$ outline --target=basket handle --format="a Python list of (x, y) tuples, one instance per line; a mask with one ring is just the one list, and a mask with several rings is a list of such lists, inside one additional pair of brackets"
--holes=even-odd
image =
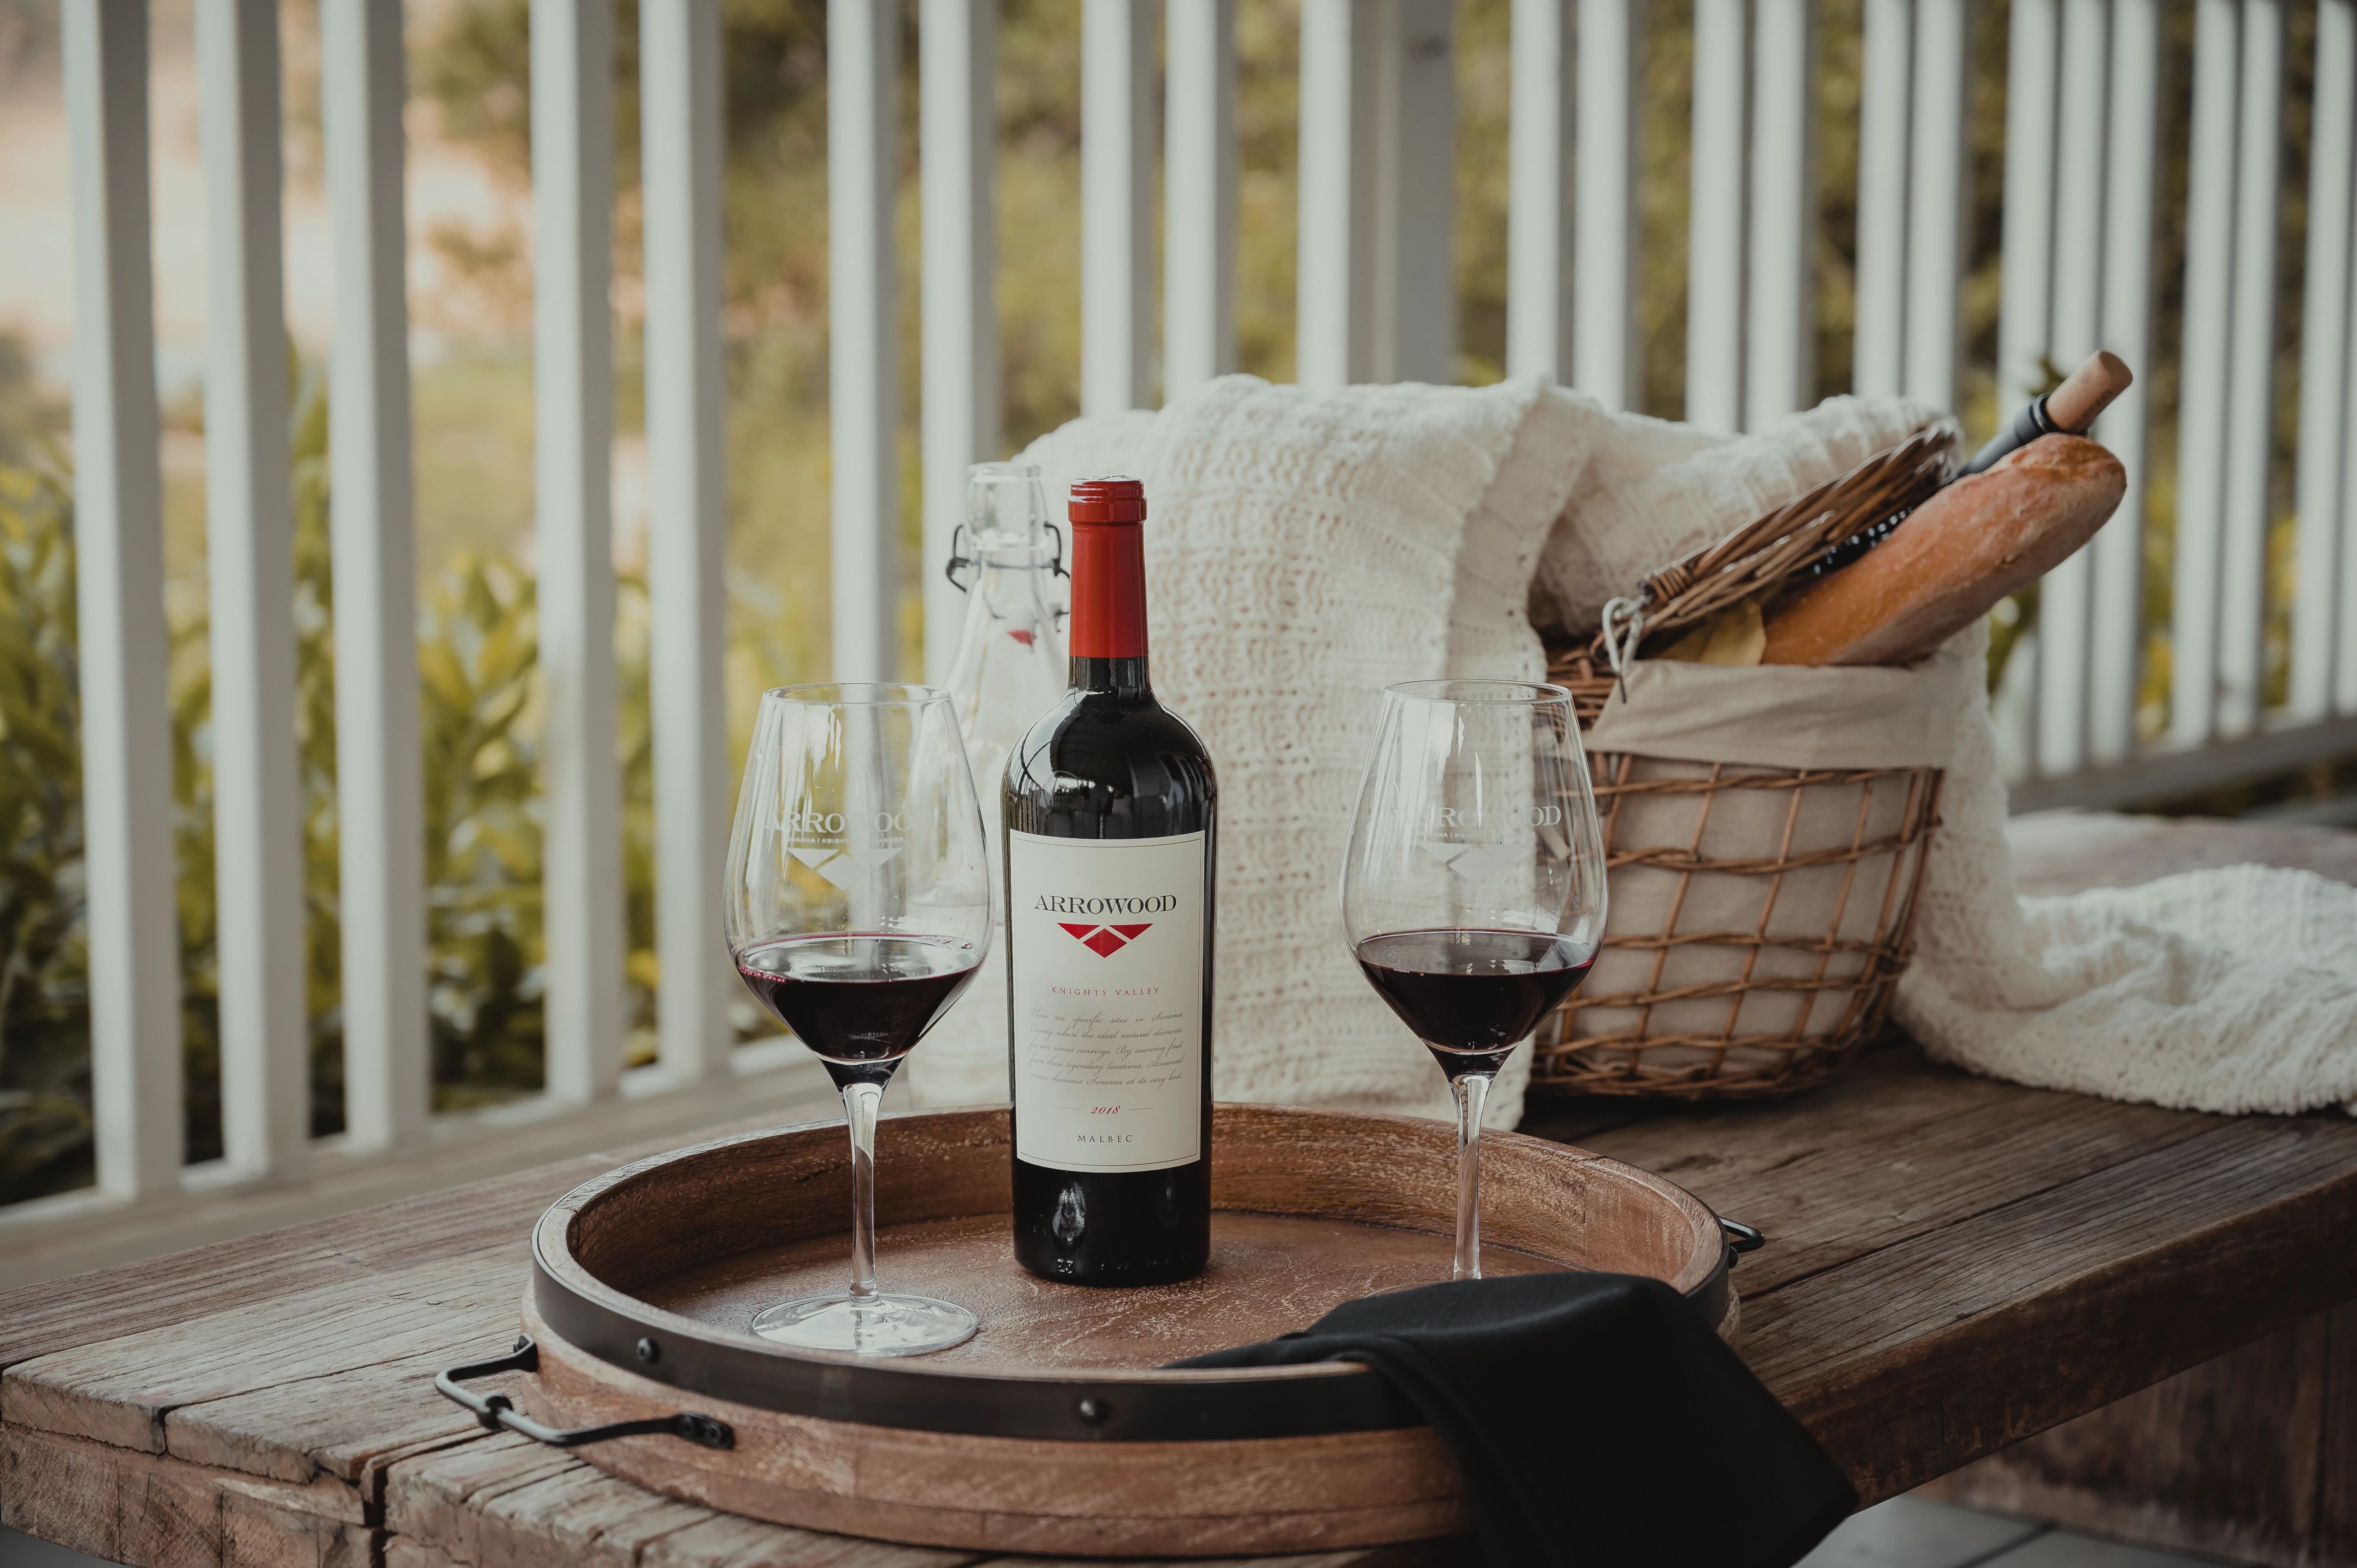
[(548, 1445), (567, 1448), (627, 1435), (669, 1434), (716, 1450), (734, 1447), (734, 1429), (726, 1423), (703, 1413), (683, 1412), (668, 1415), (570, 1429), (554, 1429), (522, 1414), (506, 1393), (477, 1394), (457, 1386), (463, 1381), (507, 1371), (537, 1372), (537, 1346), (530, 1336), (520, 1336), (510, 1354), (449, 1369), (435, 1375), (436, 1391), (473, 1412), (485, 1428), (496, 1431), (503, 1428)]

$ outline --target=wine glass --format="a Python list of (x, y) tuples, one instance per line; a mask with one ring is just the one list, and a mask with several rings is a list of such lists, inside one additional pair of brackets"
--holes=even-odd
[(1488, 1089), (1510, 1053), (1585, 978), (1601, 943), (1606, 912), (1605, 850), (1569, 693), (1555, 685), (1502, 681), (1435, 681), (1397, 684), (1385, 689), (1376, 747), (1361, 791), (1342, 880), (1344, 929), (1364, 976), (1429, 1050), (1451, 1082), (1458, 1112), (1459, 1176), (1454, 1278), (1479, 1278), (1479, 1137)]
[(878, 683), (791, 686), (764, 693), (732, 831), (727, 865), (726, 933), (739, 974), (760, 1003), (820, 1058), (844, 1099), (853, 1150), (853, 1277), (847, 1291), (778, 1303), (753, 1318), (752, 1332), (779, 1344), (875, 1356), (913, 1355), (958, 1344), (974, 1335), (978, 1320), (967, 1308), (933, 1298), (878, 1292), (874, 1273), (874, 1135), (882, 1090), (902, 1059), (968, 985), (988, 948), (991, 922), (987, 864), (980, 810), (949, 693), (920, 686)]

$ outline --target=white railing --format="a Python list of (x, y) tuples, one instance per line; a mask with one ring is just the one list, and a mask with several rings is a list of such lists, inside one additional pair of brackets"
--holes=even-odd
[[(2199, 0), (2179, 428), (2171, 708), (2164, 737), (2141, 743), (2147, 382), (2104, 416), (2099, 434), (2124, 457), (2131, 499), (2043, 589), (2022, 800), (2113, 801), (2357, 747), (2357, 24), (2352, 0), (2318, 0), (2288, 707), (2261, 702), (2286, 0)], [(182, 1187), (143, 0), (64, 0), (64, 51), (83, 286), (75, 393), (93, 1046), (100, 1203), (157, 1198)], [(204, 166), (214, 219), (207, 390), (225, 1160), (212, 1184), (285, 1177), (307, 1159), (274, 7), (268, 0), (200, 0)], [(336, 1157), (389, 1158), (453, 1135), (428, 1116), (400, 105), (401, 13), (391, 0), (322, 0), (323, 124), (339, 292), (333, 359), (334, 564), (349, 1127)], [(625, 1087), (608, 450), (612, 0), (533, 0), (539, 611), (547, 714), (546, 1105), (611, 1101)], [(642, 0), (640, 40), (662, 1082), (694, 1085), (731, 1068), (718, 876), (730, 781), (725, 777), (719, 17), (716, 0)], [(1454, 11), (1448, 0), (1301, 0), (1297, 374), (1308, 383), (1453, 377)], [(1152, 204), (1158, 165), (1167, 235), (1157, 376), (1167, 394), (1235, 364), (1235, 0), (1083, 0), (1083, 408), (1148, 402), (1157, 378)], [(2009, 45), (2000, 405), (2021, 401), (2041, 357), (2065, 364), (2108, 346), (2142, 369), (2151, 342), (2161, 0), (2013, 0)], [(1817, 20), (1812, 0), (1696, 0), (1685, 398), (1692, 417), (1753, 429), (1804, 405), (1814, 384)], [(1636, 402), (1639, 0), (1513, 0), (1508, 360), (1615, 406)], [(834, 666), (844, 677), (894, 671), (902, 564), (895, 557), (897, 8), (879, 0), (830, 0)], [(1952, 406), (1963, 372), (1968, 0), (1865, 0), (1854, 384)], [(931, 627), (954, 624), (956, 603), (940, 579), (967, 462), (998, 454), (990, 0), (925, 0), (921, 9), (924, 605)]]

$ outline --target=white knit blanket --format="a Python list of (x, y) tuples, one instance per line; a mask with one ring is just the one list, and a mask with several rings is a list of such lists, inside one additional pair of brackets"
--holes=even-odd
[[(1476, 390), (1392, 385), (1314, 392), (1232, 376), (1154, 412), (1075, 421), (1031, 446), (1053, 493), (1090, 473), (1125, 472), (1146, 480), (1151, 655), (1157, 693), (1205, 736), (1219, 771), (1221, 828), (1214, 1074), (1220, 1098), (1448, 1114), (1449, 1103), (1437, 1070), (1355, 971), (1340, 929), (1336, 882), (1383, 684), (1443, 675), (1536, 678), (1544, 659), (1533, 621), (1581, 630), (1648, 571), (1861, 461), (1931, 417), (1904, 400), (1837, 399), (1765, 433), (1739, 438), (1606, 411), (1584, 397), (1527, 381)], [(2245, 866), (2178, 875), (2138, 888), (2018, 901), (2002, 830), (2006, 803), (1985, 703), (1974, 689), (1956, 714), (1955, 757), (1898, 1015), (1935, 1055), (1977, 1071), (2049, 1087), (2217, 1111), (2288, 1111), (2357, 1101), (2357, 891), (2303, 873)], [(933, 1104), (1006, 1097), (1003, 1027), (1004, 985), (996, 962), (910, 1060), (918, 1098)], [(1518, 1121), (1528, 1073), (1526, 1051), (1504, 1071), (1489, 1104), (1493, 1124)]]
[[(2042, 1087), (2200, 1111), (2290, 1112), (2357, 1103), (2357, 888), (2301, 870), (2245, 865), (2179, 873), (2133, 887), (2018, 899), (2004, 827), (2007, 806), (1985, 702), (1975, 695), (1955, 714), (1957, 743), (1918, 918), (1916, 956), (1900, 983), (1895, 1016), (1934, 1056), (1979, 1073)], [(1976, 628), (1958, 640), (1977, 654), (1985, 646), (1986, 631)]]

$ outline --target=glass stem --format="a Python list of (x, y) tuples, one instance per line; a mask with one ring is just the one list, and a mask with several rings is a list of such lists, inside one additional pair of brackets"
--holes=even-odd
[(1453, 1278), (1476, 1279), (1480, 1278), (1479, 1208), (1480, 1139), (1483, 1110), (1491, 1079), (1486, 1075), (1468, 1074), (1452, 1080), (1458, 1113), (1458, 1193)]
[(851, 1082), (842, 1088), (852, 1147), (854, 1219), (851, 1296), (856, 1299), (874, 1297), (877, 1293), (875, 1273), (875, 1192), (874, 1162), (875, 1133), (883, 1088), (877, 1083)]

